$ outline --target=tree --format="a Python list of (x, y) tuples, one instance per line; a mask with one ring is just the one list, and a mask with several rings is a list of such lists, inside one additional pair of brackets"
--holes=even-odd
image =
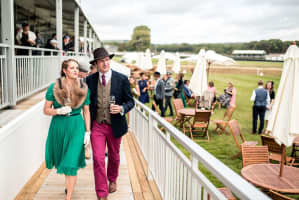
[(129, 43), (130, 49), (137, 51), (144, 51), (151, 46), (150, 29), (146, 26), (144, 25), (139, 26), (135, 27), (133, 32), (132, 37)]

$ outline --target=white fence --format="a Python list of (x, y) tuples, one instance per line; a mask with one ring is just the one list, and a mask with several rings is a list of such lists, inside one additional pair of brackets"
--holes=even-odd
[[(8, 57), (7, 51), (9, 47), (8, 45), (0, 44), (0, 109), (7, 106), (11, 105), (15, 105), (16, 102), (28, 97), (34, 93), (45, 88), (58, 77), (61, 69), (61, 64), (62, 60), (66, 59), (71, 57), (76, 59), (82, 64), (88, 65), (89, 58), (84, 53), (66, 52), (56, 50), (40, 48), (35, 48), (20, 46), (15, 46), (15, 55), (11, 58)], [(9, 59), (14, 59), (15, 62), (13, 62), (15, 66), (8, 66), (7, 61)], [(8, 68), (14, 68), (13, 73), (8, 73)], [(10, 88), (8, 83), (16, 83), (14, 88), (11, 84)], [(15, 95), (9, 94), (9, 90), (12, 90)]]
[(22, 114), (5, 126), (0, 129), (0, 189), (0, 200), (9, 200), (14, 199), (17, 194), (18, 194), (25, 184), (37, 170), (41, 165), (45, 159), (45, 143), (48, 132), (49, 123), (51, 118), (43, 114), (43, 110), (44, 100)]
[[(269, 198), (252, 185), (230, 169), (220, 161), (197, 144), (187, 137), (157, 114), (136, 100), (136, 107), (130, 113), (130, 128), (136, 136), (140, 147), (145, 158), (148, 163), (149, 172), (148, 179), (154, 179), (164, 200), (204, 200), (227, 199), (219, 191), (202, 173), (198, 168), (199, 163), (203, 165), (214, 176), (234, 193), (239, 199), (246, 200), (252, 199), (267, 200)], [(192, 155), (190, 160), (183, 154), (173, 142), (173, 140), (188, 151)], [(159, 127), (163, 127), (165, 131), (164, 134)]]

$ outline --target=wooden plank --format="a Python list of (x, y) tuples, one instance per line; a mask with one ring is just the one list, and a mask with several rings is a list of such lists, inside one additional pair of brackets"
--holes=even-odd
[(138, 157), (140, 160), (146, 176), (149, 174), (147, 174), (148, 172), (148, 166), (147, 162), (144, 158), (143, 154), (140, 148), (139, 149), (139, 145), (136, 138), (134, 134), (130, 132), (129, 135), (134, 144), (136, 150), (138, 155)]
[(15, 200), (27, 200), (32, 199), (39, 190), (43, 183), (45, 179), (48, 175), (50, 172), (50, 170), (46, 169), (45, 164), (45, 162), (43, 162), (39, 169), (38, 169), (25, 185), (16, 197)]
[[(128, 141), (128, 135), (125, 135), (122, 140), (123, 142), (126, 156), (128, 168), (129, 172), (130, 180), (132, 188), (132, 190), (135, 198), (135, 193), (137, 193), (141, 193), (141, 189), (138, 178), (135, 168), (134, 163), (131, 156), (129, 145), (127, 139)], [(138, 194), (136, 196), (136, 198), (139, 198)]]
[(153, 194), (155, 200), (162, 200), (162, 198), (158, 188), (155, 182), (156, 181), (151, 180), (153, 181), (149, 181), (150, 187)]

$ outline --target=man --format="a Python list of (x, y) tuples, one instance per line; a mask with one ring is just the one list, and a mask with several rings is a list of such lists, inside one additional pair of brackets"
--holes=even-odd
[(164, 109), (165, 113), (169, 105), (170, 111), (170, 116), (173, 116), (173, 111), (171, 103), (171, 99), (173, 95), (173, 91), (175, 86), (174, 80), (173, 80), (171, 71), (168, 71), (167, 74), (167, 78), (165, 82), (165, 105)]
[[(154, 78), (156, 81), (156, 83), (154, 87), (154, 102), (158, 105), (161, 112), (161, 116), (164, 117), (165, 117), (163, 105), (163, 101), (165, 94), (165, 89), (164, 82), (161, 78), (160, 80), (160, 74), (159, 72), (155, 72), (154, 74)], [(155, 110), (154, 105), (152, 105), (152, 109)]]
[[(36, 42), (35, 43), (36, 38), (36, 34), (31, 31), (30, 30), (29, 24), (25, 23), (22, 24), (23, 31), (18, 33), (18, 35), (17, 36), (20, 41), (22, 46), (32, 47), (35, 46)], [(25, 49), (21, 49), (21, 55), (29, 55), (29, 50)]]
[(189, 85), (190, 81), (188, 80), (184, 80), (184, 87), (183, 88), (184, 92), (188, 98), (192, 98), (193, 96), (192, 92), (189, 88)]
[[(129, 82), (127, 77), (115, 71), (111, 70), (110, 65), (110, 60), (114, 55), (109, 55), (107, 51), (103, 48), (98, 48), (93, 51), (94, 59), (89, 64), (95, 64), (99, 71), (87, 77), (86, 81), (90, 91), (90, 101), (91, 99), (90, 109), (92, 126), (91, 127), (91, 141), (93, 153), (93, 161), (95, 181), (95, 186), (97, 197), (101, 200), (106, 200), (109, 193), (115, 192), (117, 189), (117, 180), (120, 161), (120, 157), (119, 153), (120, 149), (121, 137), (127, 132), (128, 128), (125, 115), (128, 112), (134, 107), (134, 100), (130, 90)], [(105, 153), (106, 143), (108, 148), (108, 163), (107, 174), (106, 176), (105, 163)], [(112, 101), (112, 96), (114, 99), (114, 104)], [(108, 182), (109, 180), (109, 188), (108, 186)]]
[(258, 81), (258, 88), (254, 90), (251, 97), (251, 101), (255, 102), (254, 103), (253, 108), (253, 134), (256, 134), (257, 126), (257, 121), (259, 116), (260, 121), (260, 125), (258, 133), (261, 134), (263, 130), (264, 126), (264, 121), (266, 109), (266, 107), (269, 103), (270, 102), (270, 98), (269, 94), (267, 90), (263, 88), (263, 81), (262, 80)]

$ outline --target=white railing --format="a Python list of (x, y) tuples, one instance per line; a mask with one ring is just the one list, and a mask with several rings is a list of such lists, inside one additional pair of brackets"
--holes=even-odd
[[(65, 52), (58, 50), (20, 46), (15, 45), (15, 54), (12, 59), (15, 59), (15, 73), (9, 75), (7, 72), (8, 67), (14, 67), (12, 66), (7, 66), (7, 61), (8, 57), (7, 50), (9, 47), (8, 45), (0, 44), (0, 108), (8, 106), (12, 103), (23, 99), (28, 97), (34, 93), (39, 91), (45, 88), (58, 77), (61, 69), (61, 64), (62, 60), (72, 57), (81, 61), (81, 62), (88, 63), (89, 58), (87, 57), (85, 53)], [(8, 80), (13, 80), (16, 84), (16, 90), (14, 87), (14, 91), (16, 94), (16, 99), (9, 99), (12, 97), (8, 95)]]
[(7, 77), (7, 52), (8, 46), (3, 44), (0, 44), (0, 109), (8, 105), (9, 101), (8, 100), (8, 89), (7, 84), (8, 86)]
[(0, 129), (0, 195), (0, 200), (10, 200), (14, 199), (31, 177), (38, 170), (45, 159), (45, 144), (48, 133), (48, 130), (51, 117), (44, 115), (43, 110), (44, 101), (42, 101), (17, 117), (1, 128)]
[[(136, 137), (144, 157), (148, 164), (149, 173), (147, 179), (153, 178), (157, 185), (164, 200), (211, 200), (226, 199), (223, 195), (202, 173), (197, 166), (200, 162), (208, 171), (227, 187), (240, 199), (245, 200), (254, 199), (265, 200), (269, 199), (268, 197), (229, 168), (216, 158), (186, 136), (180, 131), (166, 121), (157, 114), (141, 103), (136, 100), (136, 106), (130, 113), (130, 128)], [(190, 160), (185, 156), (173, 142), (173, 140), (189, 152), (191, 156)], [(165, 131), (160, 131), (162, 126)]]

